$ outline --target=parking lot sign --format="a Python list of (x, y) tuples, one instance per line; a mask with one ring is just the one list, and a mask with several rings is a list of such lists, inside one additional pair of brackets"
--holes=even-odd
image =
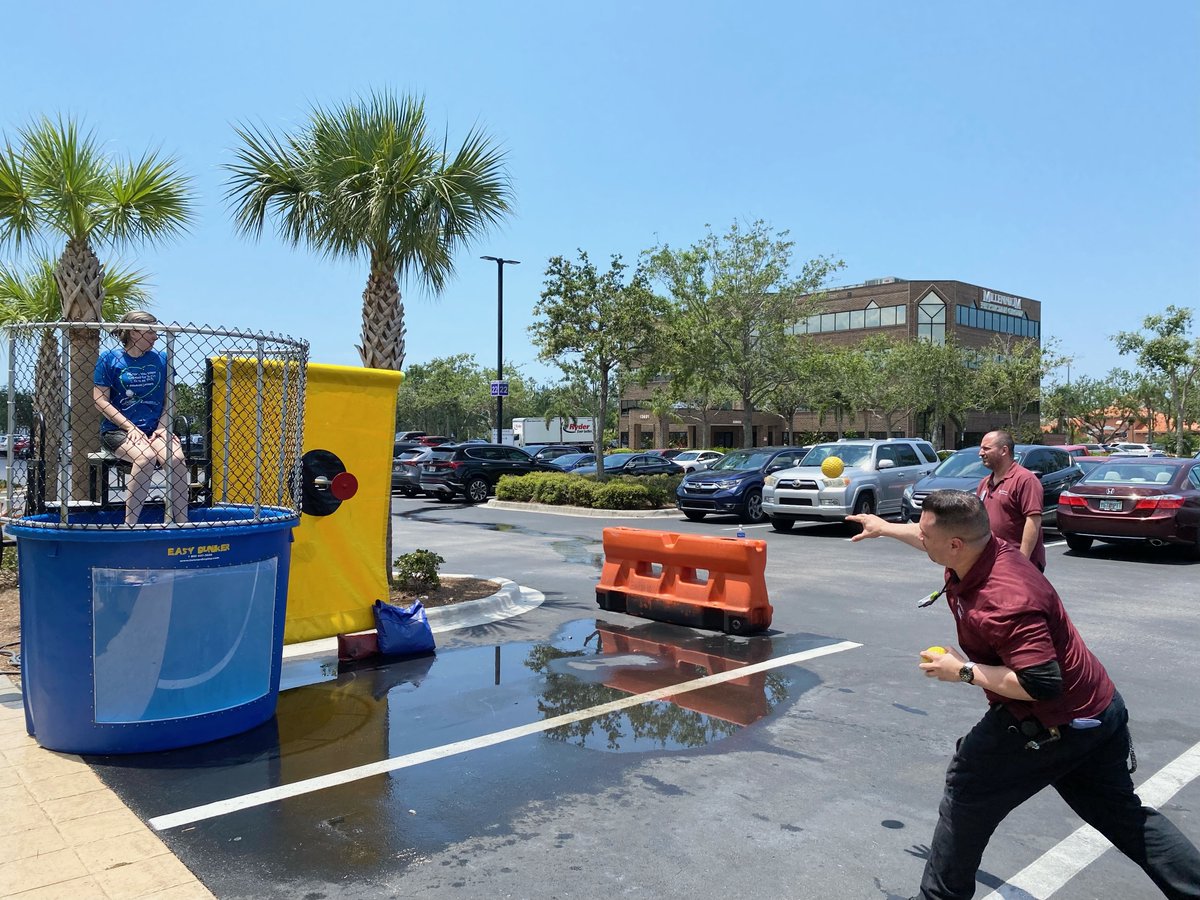
[(491, 392), (491, 396), (496, 397), (507, 397), (509, 394), (509, 383), (506, 381), (491, 381), (490, 384)]

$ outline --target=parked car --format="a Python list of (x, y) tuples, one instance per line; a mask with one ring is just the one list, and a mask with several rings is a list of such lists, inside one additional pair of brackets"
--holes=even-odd
[[(1019, 444), (1014, 447), (1014, 459), (1037, 476), (1043, 485), (1043, 527), (1053, 527), (1056, 521), (1060, 494), (1084, 476), (1083, 466), (1102, 461), (1104, 457), (1071, 457), (1064, 448), (1039, 445)], [(906, 522), (919, 520), (924, 497), (933, 490), (948, 489), (974, 491), (982, 478), (990, 473), (978, 457), (979, 447), (970, 447), (957, 451), (941, 463), (933, 473), (906, 489), (902, 499), (902, 517)]]
[[(29, 457), (31, 444), (30, 439), (27, 435), (19, 435), (13, 437), (13, 454), (15, 459), (26, 459)], [(8, 450), (8, 435), (4, 434), (0, 434), (0, 455), (7, 456)]]
[(747, 522), (761, 522), (765, 516), (762, 506), (763, 485), (766, 475), (797, 465), (811, 447), (774, 446), (770, 447), (737, 449), (727, 453), (705, 470), (687, 474), (676, 490), (677, 506), (689, 520), (698, 521), (711, 514), (737, 515)]
[(575, 453), (568, 455), (560, 456), (550, 461), (551, 465), (565, 472), (574, 472), (579, 466), (591, 466), (594, 462), (595, 457), (593, 453)]
[[(609, 454), (603, 457), (605, 475), (630, 475), (637, 476), (682, 474), (684, 470), (672, 461), (654, 454), (629, 452)], [(594, 459), (591, 464), (581, 465), (573, 470), (574, 474), (584, 475), (595, 474), (597, 470)]]
[(1128, 456), (1149, 456), (1154, 452), (1152, 447), (1146, 443), (1123, 442), (1119, 442), (1110, 446), (1110, 453), (1115, 454), (1120, 454)]
[(550, 464), (538, 462), (522, 449), (500, 444), (469, 444), (453, 445), (445, 444), (433, 448), (429, 457), (420, 466), (419, 489), (441, 501), (449, 501), (461, 493), (468, 503), (483, 503), (494, 491), (499, 478), (505, 475), (522, 475), (537, 471), (560, 471)]
[(548, 445), (540, 447), (535, 453), (526, 448), (526, 452), (531, 452), (532, 457), (541, 462), (552, 462), (560, 457), (578, 455), (584, 451), (577, 445)]
[(416, 438), (417, 443), (426, 446), (437, 446), (443, 444), (452, 443), (451, 439), (447, 437), (439, 435), (422, 435)]
[(674, 457), (672, 461), (679, 465), (686, 471), (700, 471), (708, 468), (725, 454), (719, 451), (709, 450), (685, 450)]
[(391, 487), (392, 492), (398, 491), (408, 497), (414, 497), (420, 494), (421, 465), (429, 458), (433, 451), (430, 447), (418, 446), (402, 450), (393, 460)]
[(1071, 550), (1080, 553), (1088, 551), (1095, 540), (1110, 543), (1148, 543), (1155, 546), (1184, 545), (1193, 557), (1200, 559), (1200, 461), (1193, 459), (1153, 458), (1110, 458), (1060, 496), (1058, 508), (1058, 527)]
[(660, 456), (666, 459), (673, 459), (682, 453), (685, 452), (683, 448), (671, 447), (673, 448), (658, 448), (642, 451), (650, 454)]
[(1090, 449), (1090, 445), (1080, 444), (1063, 445), (1058, 448), (1065, 451), (1074, 457), (1088, 456), (1094, 452)]
[(419, 438), (424, 437), (427, 433), (423, 431), (410, 430), (397, 432), (395, 436), (395, 441), (399, 442), (408, 441), (415, 441)]
[[(875, 513), (886, 516), (900, 514), (902, 496), (904, 489), (932, 471), (938, 466), (938, 457), (932, 445), (925, 440), (892, 438), (881, 440), (846, 440), (815, 445), (797, 467), (768, 476), (764, 483), (763, 508), (776, 531), (787, 532), (800, 520), (841, 521), (849, 514)], [(844, 465), (844, 472), (836, 477), (827, 476), (821, 468), (825, 460), (836, 455)]]

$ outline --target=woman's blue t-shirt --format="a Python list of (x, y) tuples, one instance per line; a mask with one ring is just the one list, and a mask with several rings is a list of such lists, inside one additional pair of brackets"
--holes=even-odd
[[(95, 367), (94, 384), (108, 388), (110, 402), (147, 435), (153, 434), (160, 420), (165, 400), (166, 360), (164, 351), (151, 350), (138, 357), (131, 356), (123, 349), (108, 349), (101, 354)], [(101, 433), (119, 430), (118, 426), (104, 417), (101, 424)]]

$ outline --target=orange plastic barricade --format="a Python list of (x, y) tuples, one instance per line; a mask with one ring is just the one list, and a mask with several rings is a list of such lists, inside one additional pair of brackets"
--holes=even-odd
[(737, 634), (766, 630), (771, 623), (773, 610), (769, 603), (765, 581), (766, 541), (712, 537), (618, 527), (603, 529), (604, 566), (596, 590), (600, 609)]

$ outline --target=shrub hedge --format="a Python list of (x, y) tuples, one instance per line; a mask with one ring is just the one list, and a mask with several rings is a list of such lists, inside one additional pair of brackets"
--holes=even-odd
[(504, 476), (499, 480), (496, 491), (496, 499), (517, 502), (532, 502), (602, 509), (644, 509), (667, 508), (674, 506), (676, 488), (683, 476), (662, 475), (642, 477), (622, 476), (601, 483), (592, 476), (550, 473), (532, 473), (524, 476)]

